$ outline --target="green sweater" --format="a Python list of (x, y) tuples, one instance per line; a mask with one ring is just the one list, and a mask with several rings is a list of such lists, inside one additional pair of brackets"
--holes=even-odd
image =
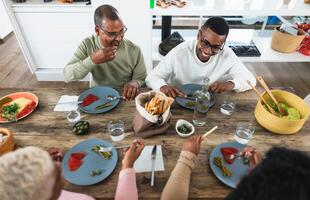
[(144, 85), (144, 83), (146, 76), (146, 69), (142, 53), (138, 47), (128, 40), (124, 39), (120, 44), (117, 49), (116, 53), (116, 57), (112, 60), (108, 62), (96, 65), (91, 59), (90, 56), (96, 51), (101, 48), (105, 48), (101, 44), (99, 36), (93, 35), (83, 40), (82, 42), (74, 54), (73, 58), (70, 61), (65, 67), (64, 70), (65, 81), (67, 82), (80, 80), (84, 78), (88, 73), (92, 74), (91, 86), (105, 85), (113, 87), (120, 87), (124, 84), (132, 80), (138, 81), (140, 85)]

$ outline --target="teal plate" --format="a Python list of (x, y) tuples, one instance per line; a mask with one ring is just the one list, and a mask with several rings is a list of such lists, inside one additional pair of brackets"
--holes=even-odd
[(90, 94), (92, 94), (98, 97), (100, 99), (85, 107), (80, 104), (78, 105), (79, 109), (87, 113), (93, 114), (97, 114), (107, 112), (111, 110), (117, 106), (119, 104), (120, 100), (121, 99), (118, 99), (111, 101), (112, 106), (106, 107), (102, 109), (96, 109), (97, 106), (101, 105), (110, 101), (106, 97), (110, 95), (113, 96), (119, 96), (119, 92), (114, 89), (110, 87), (103, 86), (99, 86), (97, 87), (93, 87), (81, 93), (78, 99), (78, 101), (83, 101), (83, 99), (87, 97)]
[[(228, 142), (226, 143), (220, 144), (215, 147), (212, 151), (210, 155), (209, 162), (211, 169), (216, 177), (222, 182), (226, 185), (232, 188), (236, 188), (241, 179), (245, 176), (249, 169), (249, 166), (244, 164), (242, 158), (236, 158), (232, 164), (230, 164), (226, 163), (220, 150), (220, 148), (225, 147), (234, 147), (239, 150), (239, 153), (245, 146), (239, 143), (235, 142)], [(213, 161), (214, 157), (218, 157), (217, 156), (221, 157), (223, 159), (224, 165), (225, 166), (232, 172), (232, 176), (231, 177), (227, 177), (223, 176), (221, 169), (214, 164)]]
[[(196, 91), (201, 90), (202, 86), (203, 85), (197, 84), (185, 84), (181, 86), (180, 89), (182, 92), (188, 95), (189, 94), (194, 94)], [(185, 108), (194, 110), (195, 106), (191, 106), (185, 105), (189, 102), (195, 102), (195, 100), (183, 98), (177, 97), (175, 99), (177, 103), (181, 106)], [(209, 93), (211, 94), (211, 98), (210, 107), (214, 106), (215, 104), (215, 94), (213, 93)]]
[[(62, 169), (65, 179), (71, 183), (78, 185), (84, 186), (88, 185), (92, 185), (104, 180), (112, 173), (115, 168), (117, 164), (118, 156), (117, 152), (113, 147), (112, 151), (112, 156), (110, 160), (107, 160), (95, 152), (91, 150), (94, 145), (100, 145), (105, 147), (114, 146), (109, 142), (102, 140), (94, 139), (90, 139), (77, 144), (65, 153), (64, 158), (62, 162)], [(86, 156), (82, 159), (83, 163), (78, 169), (74, 171), (70, 171), (68, 167), (68, 162), (70, 157), (72, 153), (76, 153), (77, 152), (85, 152)], [(101, 170), (101, 175), (91, 176), (91, 170)]]

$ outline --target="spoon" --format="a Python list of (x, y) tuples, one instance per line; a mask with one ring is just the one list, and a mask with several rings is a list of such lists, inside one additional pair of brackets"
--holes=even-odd
[(280, 115), (275, 111), (274, 110), (266, 101), (260, 94), (256, 88), (256, 87), (251, 84), (249, 80), (247, 80), (247, 82), (255, 92), (261, 100), (268, 108), (268, 109), (273, 115), (278, 116)]
[(265, 82), (261, 76), (258, 76), (257, 79), (258, 81), (266, 91), (270, 97), (276, 105), (280, 114), (285, 116), (289, 115), (288, 114), (285, 109), (284, 109), (280, 106), (278, 101), (277, 101), (272, 93)]
[(102, 152), (109, 152), (113, 149), (117, 149), (126, 148), (130, 147), (130, 145), (124, 145), (122, 146), (115, 146), (117, 147), (113, 146), (106, 147), (100, 146), (100, 147), (99, 151)]
[(119, 99), (124, 99), (124, 96), (119, 96), (107, 95), (106, 98), (107, 99), (111, 101)]

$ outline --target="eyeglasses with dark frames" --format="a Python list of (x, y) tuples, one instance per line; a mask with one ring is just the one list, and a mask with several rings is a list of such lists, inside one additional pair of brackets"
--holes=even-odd
[(225, 47), (225, 42), (221, 45), (215, 45), (209, 44), (211, 43), (207, 40), (202, 38), (202, 32), (200, 29), (199, 32), (201, 37), (200, 42), (201, 47), (205, 49), (210, 48), (212, 52), (212, 54), (216, 54), (220, 52), (222, 49), (223, 51), (224, 45)]

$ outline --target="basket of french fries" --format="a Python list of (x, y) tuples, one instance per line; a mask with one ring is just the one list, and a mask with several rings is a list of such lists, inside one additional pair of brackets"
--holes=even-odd
[(149, 91), (151, 92), (141, 93), (135, 98), (136, 108), (137, 109), (135, 115), (133, 122), (133, 129), (135, 133), (139, 136), (144, 138), (165, 133), (169, 129), (170, 125), (170, 120), (172, 116), (170, 112), (170, 107), (174, 100), (173, 98), (167, 96), (159, 91)]

